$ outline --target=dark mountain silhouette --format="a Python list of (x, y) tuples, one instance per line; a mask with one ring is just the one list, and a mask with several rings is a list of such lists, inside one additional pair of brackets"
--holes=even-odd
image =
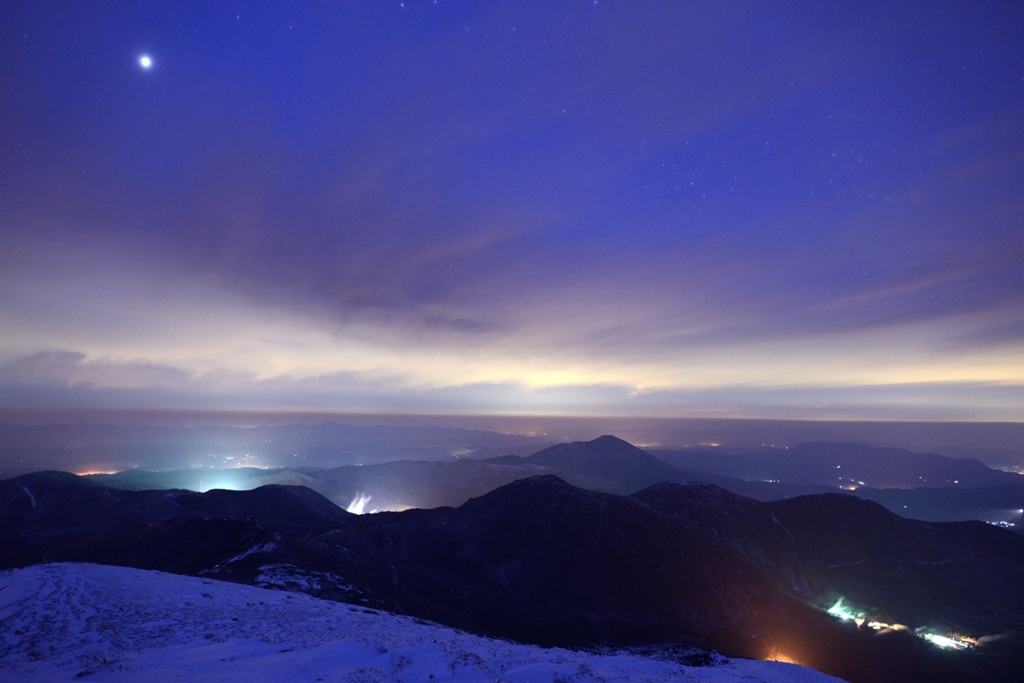
[(234, 520), (251, 520), (275, 531), (302, 535), (319, 533), (335, 527), (351, 516), (315, 492), (303, 487), (267, 486), (249, 491), (214, 490), (203, 494), (187, 491), (126, 491), (103, 486), (83, 477), (61, 472), (40, 472), (0, 481), (0, 539), (13, 543), (36, 544), (57, 538), (100, 533), (174, 519), (195, 518), (218, 518)]
[[(521, 459), (526, 464), (546, 468), (566, 481), (581, 488), (611, 493), (626, 494), (634, 492), (657, 481), (681, 479), (684, 475), (681, 471), (623, 440), (608, 434), (588, 442), (575, 442), (555, 445)], [(512, 464), (511, 459), (505, 459), (505, 463)]]
[(841, 492), (866, 500), (877, 502), (902, 517), (924, 521), (943, 522), (978, 520), (1006, 526), (1017, 533), (1024, 534), (1024, 485), (1020, 484), (966, 488), (961, 486), (920, 488), (898, 488), (882, 489), (860, 486), (853, 490), (818, 484), (796, 484), (784, 482), (746, 481), (714, 474), (680, 470), (688, 481), (713, 483), (730, 492), (762, 502), (781, 500), (807, 495)]
[(966, 489), (959, 487), (905, 489), (877, 489), (862, 487), (851, 493), (861, 498), (877, 502), (904, 517), (928, 521), (952, 521), (975, 520), (1013, 524), (1013, 529), (1019, 533), (1024, 533), (1024, 485), (1007, 485)]
[(877, 620), (916, 626), (926, 625), (985, 635), (1007, 630), (1024, 632), (1024, 539), (999, 528), (979, 522), (936, 524), (901, 518), (877, 504), (841, 494), (812, 495), (766, 503), (745, 499), (708, 484), (681, 485), (665, 482), (633, 495), (686, 526), (712, 535), (773, 576), (790, 594), (825, 609), (842, 597), (848, 605)]
[(514, 465), (467, 459), (462, 459), (452, 462), (402, 461), (369, 466), (336, 468), (319, 473), (316, 478), (318, 489), (340, 505), (347, 506), (361, 495), (370, 497), (364, 510), (398, 510), (412, 508), (429, 508), (460, 505), (472, 497), (479, 496), (518, 479), (545, 473), (547, 469), (523, 464)]
[(806, 444), (790, 449), (767, 449), (740, 451), (725, 449), (690, 449), (682, 451), (651, 451), (668, 462), (682, 467), (707, 468), (708, 472), (685, 471), (690, 481), (708, 481), (737, 494), (763, 501), (781, 500), (798, 496), (841, 490), (860, 498), (877, 502), (901, 516), (926, 521), (956, 521), (979, 520), (1003, 524), (1024, 535), (1024, 480), (1020, 474), (991, 469), (979, 461), (889, 448), (874, 448), (858, 444)]
[(662, 479), (684, 480), (692, 476), (722, 478), (700, 473), (683, 472), (616, 437), (604, 436), (591, 441), (559, 444), (525, 457), (507, 455), (484, 459), (463, 458), (453, 461), (398, 461), (374, 465), (341, 467), (324, 470), (300, 469), (260, 470), (256, 469), (175, 471), (163, 473), (128, 471), (112, 475), (90, 475), (95, 481), (123, 488), (201, 486), (219, 485), (240, 488), (253, 488), (271, 483), (308, 486), (345, 508), (361, 496), (368, 498), (365, 511), (456, 506), (518, 479), (547, 474), (555, 474), (577, 486), (593, 490), (623, 494), (631, 493)]
[[(742, 498), (709, 484), (658, 483), (629, 496), (582, 490), (550, 474), (516, 481), (457, 507), (356, 516), (344, 513), (310, 490), (278, 486), (240, 492), (119, 491), (64, 473), (42, 473), (0, 482), (0, 567), (12, 567), (45, 560), (79, 560), (167, 570), (250, 583), (287, 587), (414, 615), (481, 633), (548, 645), (634, 645), (669, 642), (694, 644), (739, 656), (786, 656), (854, 681), (910, 681), (1015, 680), (1021, 660), (1017, 634), (1024, 630), (1024, 538), (987, 524), (932, 524), (901, 519), (874, 503), (832, 493), (769, 503)], [(1003, 634), (1006, 638), (972, 653), (941, 653), (904, 630), (883, 635), (827, 616), (823, 610), (839, 598), (868, 617), (977, 635)], [(544, 455), (575, 462), (579, 448)], [(623, 448), (625, 462), (635, 455)]]
[(464, 628), (549, 645), (584, 645), (607, 641), (623, 644), (667, 640), (740, 648), (751, 654), (764, 643), (755, 638), (775, 624), (790, 623), (813, 629), (832, 628), (831, 620), (781, 591), (775, 581), (709, 537), (670, 521), (650, 506), (631, 498), (583, 490), (550, 475), (517, 481), (454, 509), (366, 516), (320, 540), (361, 557), (371, 557), (391, 568), (378, 594), (418, 615), (438, 604), (448, 620)]
[[(741, 472), (765, 475), (769, 480), (750, 481), (713, 472), (677, 468), (615, 437), (607, 436), (588, 442), (559, 444), (526, 457), (512, 455), (444, 461), (399, 461), (367, 466), (349, 466), (323, 470), (307, 468), (147, 471), (131, 470), (112, 475), (89, 475), (92, 480), (115, 487), (134, 490), (180, 488), (203, 490), (220, 487), (250, 489), (269, 484), (311, 487), (343, 508), (363, 499), (363, 512), (456, 506), (513, 481), (531, 476), (555, 474), (578, 487), (626, 495), (661, 480), (704, 481), (755, 500), (770, 501), (841, 490), (880, 503), (901, 516), (928, 521), (959, 521), (975, 519), (1008, 525), (1020, 534), (1024, 532), (1024, 483), (971, 487), (981, 481), (1020, 481), (1020, 475), (988, 469), (976, 461), (958, 461), (940, 456), (846, 444), (812, 444), (787, 450), (771, 449), (738, 452), (721, 449), (698, 451), (654, 451), (663, 457), (728, 471), (733, 466)], [(918, 481), (928, 480), (928, 487), (882, 489), (860, 485), (859, 481), (882, 480), (876, 471), (880, 460), (890, 474), (895, 470)], [(804, 483), (775, 479), (787, 474), (780, 462), (799, 478), (824, 480), (835, 472), (848, 473), (831, 483)], [(949, 476), (965, 476), (946, 487), (931, 486), (938, 479)], [(753, 460), (759, 470), (745, 469)]]
[(274, 468), (238, 467), (217, 469), (199, 468), (155, 471), (134, 469), (109, 474), (103, 473), (85, 475), (92, 481), (116, 488), (128, 490), (146, 490), (179, 489), (197, 491), (205, 491), (215, 489), (244, 490), (272, 484), (297, 485), (308, 485), (316, 481), (308, 473), (315, 475), (321, 471), (305, 468)]

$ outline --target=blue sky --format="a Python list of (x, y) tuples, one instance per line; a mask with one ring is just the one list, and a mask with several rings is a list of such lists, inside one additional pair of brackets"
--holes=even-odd
[(114, 7), (15, 1), (0, 8), (0, 406), (286, 409), (396, 412), (1023, 420), (1024, 407), (1024, 10), (1019, 3), (803, 3), (429, 2), (121, 3)]

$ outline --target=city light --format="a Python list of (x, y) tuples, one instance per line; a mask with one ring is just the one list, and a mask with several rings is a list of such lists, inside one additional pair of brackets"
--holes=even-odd
[(977, 642), (972, 639), (952, 636), (946, 636), (929, 633), (922, 633), (917, 635), (927, 641), (941, 648), (948, 649), (965, 650), (975, 646)]
[[(906, 625), (895, 623), (889, 623), (866, 617), (863, 612), (855, 611), (845, 604), (841, 596), (832, 607), (826, 613), (843, 621), (852, 621), (859, 628), (865, 625), (873, 630), (880, 632), (903, 630), (909, 630)], [(939, 647), (946, 649), (967, 650), (977, 645), (977, 640), (963, 635), (945, 635), (937, 634), (923, 628), (915, 629), (915, 635)]]

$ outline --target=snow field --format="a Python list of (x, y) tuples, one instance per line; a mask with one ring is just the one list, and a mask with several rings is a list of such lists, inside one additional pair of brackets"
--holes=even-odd
[(39, 565), (0, 573), (0, 681), (240, 681), (418, 682), (584, 683), (611, 682), (665, 683), (669, 681), (712, 683), (833, 683), (840, 680), (797, 665), (736, 659), (714, 667), (690, 667), (630, 654), (602, 655), (524, 645), (475, 636), (437, 625), (341, 603), (319, 600), (306, 595), (144, 570), (77, 563)]

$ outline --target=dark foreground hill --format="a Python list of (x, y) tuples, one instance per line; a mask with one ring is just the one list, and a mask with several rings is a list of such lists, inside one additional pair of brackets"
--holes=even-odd
[(708, 683), (842, 683), (839, 679), (797, 666), (710, 656), (705, 652), (675, 648), (671, 662), (664, 651), (640, 653), (569, 651), (483, 638), (428, 622), (284, 592), (160, 572), (84, 563), (51, 563), (0, 573), (0, 681), (11, 682), (101, 680), (107, 683), (150, 681), (300, 683), (323, 681), (358, 683), (468, 681), (596, 683), (608, 682), (676, 683), (699, 680)]
[(948, 633), (972, 633), (978, 636), (1004, 632), (1024, 633), (1024, 538), (982, 522), (928, 523), (901, 518), (875, 503), (842, 494), (809, 495), (765, 504), (737, 496), (712, 485), (664, 482), (632, 495), (687, 527), (709, 533), (771, 575), (792, 594), (825, 609), (842, 599), (848, 612), (888, 623), (933, 627)]
[[(841, 495), (812, 496), (767, 504), (742, 498), (710, 485), (657, 484), (629, 497), (583, 490), (549, 475), (514, 482), (458, 507), (356, 516), (343, 513), (309, 490), (285, 487), (200, 494), (116, 491), (74, 476), (48, 473), (0, 482), (0, 568), (48, 560), (78, 560), (166, 570), (300, 590), (431, 619), (471, 631), (545, 645), (588, 646), (684, 642), (738, 656), (788, 658), (854, 681), (980, 681), (1021, 680), (1019, 635), (1024, 629), (1024, 538), (985, 524), (931, 524), (900, 519), (876, 504)], [(1000, 637), (969, 652), (944, 652), (912, 634), (918, 627), (942, 634)], [(908, 630), (879, 631), (825, 614), (839, 599), (851, 615), (906, 625)]]

